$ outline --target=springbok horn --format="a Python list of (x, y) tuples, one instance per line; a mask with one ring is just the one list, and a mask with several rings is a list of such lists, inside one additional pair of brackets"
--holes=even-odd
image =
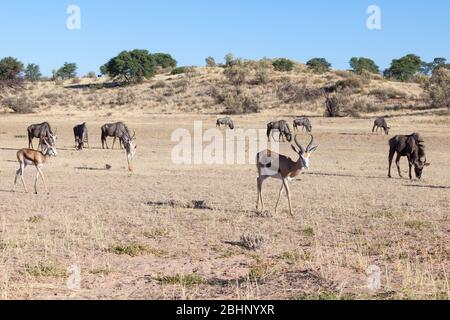
[(306, 152), (309, 152), (314, 142), (314, 138), (313, 135), (309, 135), (311, 136), (311, 140), (306, 150), (308, 151)]
[(302, 153), (305, 153), (305, 149), (301, 146), (301, 144), (298, 140), (298, 138), (299, 134), (295, 135), (295, 136), (294, 140), (296, 144)]

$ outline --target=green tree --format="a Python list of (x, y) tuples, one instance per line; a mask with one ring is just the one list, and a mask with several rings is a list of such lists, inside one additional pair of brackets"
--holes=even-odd
[(439, 68), (445, 68), (450, 69), (450, 64), (447, 63), (447, 59), (442, 57), (438, 57), (434, 59), (433, 62), (427, 63), (428, 62), (423, 62), (421, 68), (421, 73), (423, 73), (425, 75), (431, 75), (434, 71), (435, 70)]
[(393, 60), (389, 69), (385, 70), (384, 75), (388, 78), (393, 78), (399, 80), (403, 82), (410, 81), (417, 73), (421, 71), (422, 63), (423, 65), (421, 58), (418, 56), (413, 54), (409, 54), (401, 58)]
[(236, 61), (233, 54), (232, 53), (228, 53), (225, 57), (225, 67), (227, 67), (227, 68), (231, 67), (236, 64)]
[(56, 72), (56, 77), (64, 80), (67, 79), (71, 79), (76, 77), (77, 75), (76, 70), (77, 72), (77, 67), (76, 63), (71, 63), (65, 62), (63, 66), (59, 69)]
[(351, 67), (353, 72), (360, 75), (365, 71), (378, 74), (380, 72), (379, 68), (374, 61), (368, 58), (360, 57), (361, 58), (353, 57), (350, 61), (349, 63)]
[(324, 58), (313, 58), (307, 62), (307, 66), (312, 70), (317, 73), (324, 73), (329, 71), (331, 67), (331, 64)]
[(450, 108), (450, 70), (445, 67), (441, 67), (435, 69), (430, 79), (425, 87), (426, 91), (429, 93), (432, 103), (433, 107), (445, 107)]
[(177, 66), (177, 62), (170, 54), (162, 53), (156, 53), (152, 55), (156, 65), (164, 69), (169, 68), (174, 68)]
[(0, 81), (13, 81), (20, 80), (20, 77), (24, 67), (23, 63), (21, 62), (15, 58), (11, 57), (7, 57), (0, 60)]
[(39, 80), (42, 76), (41, 71), (40, 73), (40, 68), (38, 65), (31, 63), (29, 64), (28, 64), (25, 70), (25, 78), (29, 81), (35, 81)]
[(131, 51), (123, 51), (117, 56), (113, 58), (107, 63), (100, 68), (101, 72), (115, 79), (129, 83), (136, 83), (141, 82), (145, 79), (151, 79), (156, 73), (156, 63), (153, 55), (146, 50), (139, 50), (138, 49)]
[(273, 66), (276, 71), (284, 72), (288, 72), (293, 70), (294, 66), (294, 62), (288, 59), (284, 58), (280, 58), (273, 61)]
[(217, 66), (216, 62), (214, 58), (210, 56), (211, 57), (207, 57), (205, 60), (207, 68), (208, 67), (215, 67)]

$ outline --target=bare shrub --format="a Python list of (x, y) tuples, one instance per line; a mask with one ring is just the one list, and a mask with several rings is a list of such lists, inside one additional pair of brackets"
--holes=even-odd
[(371, 95), (375, 96), (380, 99), (382, 100), (395, 99), (403, 99), (407, 98), (407, 94), (404, 92), (397, 89), (393, 87), (384, 87), (380, 88), (373, 89), (368, 93)]
[(227, 91), (223, 96), (223, 104), (225, 107), (225, 114), (239, 114), (256, 113), (260, 111), (260, 108), (256, 99), (253, 98), (249, 93), (239, 90)]
[(237, 60), (236, 63), (227, 68), (224, 73), (226, 77), (230, 83), (236, 86), (239, 86), (245, 84), (250, 75), (251, 72), (249, 66), (240, 60)]
[(432, 105), (435, 107), (445, 107), (450, 108), (450, 70), (445, 69), (443, 68), (439, 68), (433, 72), (433, 75), (430, 80), (425, 86), (426, 90), (430, 96)]
[(309, 87), (305, 84), (301, 85), (288, 81), (278, 87), (277, 92), (277, 97), (281, 100), (286, 103), (299, 103), (317, 100), (323, 96), (323, 90), (319, 88)]
[(33, 113), (34, 109), (38, 108), (38, 105), (34, 102), (30, 101), (25, 95), (18, 97), (13, 97), (5, 98), (2, 100), (2, 104), (16, 113), (20, 114), (24, 114)]
[(336, 83), (336, 88), (339, 90), (343, 90), (348, 89), (353, 91), (354, 92), (358, 92), (362, 89), (364, 85), (363, 80), (357, 77), (350, 77), (344, 80), (341, 80)]
[(110, 104), (113, 105), (118, 105), (120, 106), (134, 103), (136, 100), (136, 95), (130, 90), (122, 90), (118, 92), (115, 98), (116, 99), (111, 100)]
[(255, 251), (261, 249), (267, 242), (267, 241), (262, 235), (251, 233), (245, 233), (241, 236), (240, 240), (240, 244), (244, 249)]
[(326, 104), (325, 117), (343, 117), (344, 115), (341, 110), (342, 110), (344, 106), (348, 103), (348, 97), (345, 96), (341, 93), (337, 93), (326, 98)]
[(161, 81), (158, 81), (155, 83), (151, 85), (151, 89), (157, 89), (164, 88), (166, 87), (166, 83), (164, 81), (160, 80)]

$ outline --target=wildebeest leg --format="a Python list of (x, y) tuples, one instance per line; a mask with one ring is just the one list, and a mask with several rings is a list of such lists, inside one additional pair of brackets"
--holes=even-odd
[(270, 138), (271, 130), (272, 129), (268, 129), (267, 132), (268, 143), (269, 142), (271, 142)]
[(392, 178), (391, 174), (391, 170), (393, 158), (395, 154), (395, 150), (394, 152), (390, 151), (389, 156), (389, 164), (388, 177), (391, 178)]
[(372, 134), (374, 134), (375, 133), (376, 125), (374, 125), (372, 130)]
[(404, 178), (403, 177), (401, 173), (401, 170), (400, 165), (401, 155), (397, 155), (396, 164), (398, 171), (398, 175), (399, 173), (400, 178)]
[(114, 150), (114, 147), (117, 137), (114, 137), (112, 146), (112, 150)]

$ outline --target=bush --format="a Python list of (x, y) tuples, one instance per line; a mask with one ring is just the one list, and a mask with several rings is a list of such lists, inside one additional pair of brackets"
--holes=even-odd
[(227, 78), (232, 85), (239, 86), (245, 84), (250, 73), (250, 71), (243, 61), (239, 60), (238, 60), (231, 66), (226, 68), (225, 72), (224, 73)]
[(23, 71), (23, 64), (16, 59), (11, 57), (8, 57), (0, 60), (0, 88), (4, 86), (8, 86), (13, 87), (19, 84), (22, 80), (21, 74)]
[(158, 81), (155, 83), (151, 85), (151, 89), (157, 89), (164, 88), (166, 87), (166, 83), (164, 81), (160, 80), (161, 81)]
[(212, 57), (208, 57), (205, 59), (206, 65), (206, 66), (212, 68), (212, 67), (216, 67), (217, 65), (215, 59)]
[(20, 114), (24, 114), (33, 113), (34, 111), (38, 106), (37, 104), (31, 101), (25, 96), (19, 96), (21, 97), (7, 98), (6, 98), (2, 100), (2, 104), (16, 113)]
[(88, 73), (85, 77), (91, 79), (97, 79), (97, 74), (94, 72), (92, 71)]
[(429, 93), (433, 107), (445, 107), (450, 108), (450, 70), (443, 68), (439, 68), (434, 71), (432, 76), (429, 82), (425, 86), (426, 91)]
[(129, 83), (138, 83), (143, 81), (143, 79), (151, 79), (156, 73), (156, 62), (153, 55), (152, 55), (146, 50), (134, 50), (132, 51), (123, 51), (118, 56), (113, 58), (107, 63), (101, 67), (102, 74), (106, 74), (115, 79)]
[(347, 103), (348, 101), (344, 95), (342, 94), (335, 94), (331, 96), (328, 96), (326, 100), (326, 104), (325, 117), (340, 117), (344, 116), (341, 110)]
[(183, 74), (188, 72), (191, 67), (186, 67), (182, 66), (184, 67), (178, 67), (172, 70), (171, 75), (178, 75)]
[(157, 66), (163, 68), (161, 69), (174, 68), (177, 66), (177, 62), (170, 54), (164, 53), (154, 53), (156, 54), (152, 54), (153, 59), (156, 65)]
[(40, 73), (40, 68), (38, 65), (34, 64), (28, 64), (25, 70), (25, 79), (29, 81), (35, 81), (39, 80), (42, 76), (41, 71)]
[(255, 113), (259, 112), (259, 106), (256, 100), (248, 94), (240, 91), (241, 90), (236, 90), (232, 91), (229, 91), (223, 95), (223, 104), (225, 107), (225, 114), (240, 114)]
[(407, 94), (392, 87), (382, 87), (384, 88), (380, 88), (372, 89), (369, 94), (375, 96), (380, 99), (382, 100), (395, 99), (403, 99), (407, 98)]
[(350, 61), (350, 65), (353, 71), (357, 74), (361, 75), (364, 71), (368, 71), (368, 72), (377, 74), (380, 72), (379, 68), (375, 63), (373, 60), (366, 58), (362, 57), (358, 58), (357, 57), (353, 57)]
[(313, 72), (321, 74), (326, 72), (330, 71), (331, 65), (325, 58), (313, 58), (307, 62), (307, 65)]
[(273, 66), (276, 71), (285, 72), (289, 72), (293, 70), (294, 66), (294, 62), (288, 59), (284, 58), (278, 58), (280, 59), (276, 59), (273, 63)]
[(277, 92), (277, 97), (285, 103), (300, 103), (312, 101), (316, 100), (322, 97), (323, 93), (324, 93), (322, 89), (311, 87), (309, 87), (305, 84), (301, 85), (288, 81), (278, 87)]
[(348, 90), (358, 91), (362, 89), (364, 85), (363, 81), (360, 78), (356, 77), (352, 77), (347, 79), (338, 81), (336, 84), (336, 88), (339, 90), (343, 90), (350, 89)]
[(76, 63), (71, 63), (65, 62), (63, 66), (59, 69), (56, 72), (56, 77), (62, 79), (62, 80), (75, 78), (77, 74), (76, 73), (77, 67)]
[(110, 104), (115, 105), (123, 106), (124, 105), (128, 105), (134, 103), (136, 100), (136, 95), (130, 90), (122, 90), (118, 92), (116, 97), (115, 100), (111, 101)]
[(399, 59), (394, 59), (391, 64), (391, 67), (384, 71), (385, 77), (394, 79), (399, 80), (403, 82), (410, 81), (421, 69), (423, 63), (420, 57), (413, 54), (408, 55), (403, 57)]

